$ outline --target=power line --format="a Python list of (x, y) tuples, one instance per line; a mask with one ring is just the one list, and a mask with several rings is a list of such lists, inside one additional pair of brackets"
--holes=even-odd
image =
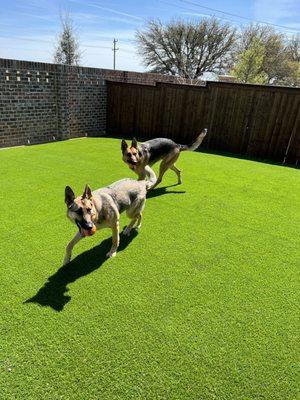
[[(34, 39), (19, 37), (18, 36), (12, 37), (5, 37), (1, 36), (0, 39), (7, 39), (12, 40), (16, 39), (16, 40), (29, 42), (40, 43), (45, 43), (55, 45), (55, 43), (51, 41), (47, 40), (39, 39)], [(110, 49), (110, 47), (108, 46), (93, 45), (89, 45), (81, 44), (81, 46), (91, 48), (97, 48)]]
[(1, 51), (2, 49), (11, 50), (17, 50), (28, 51), (38, 53), (45, 53), (49, 55), (50, 55), (51, 52), (47, 50), (35, 49), (31, 49), (22, 47), (21, 50), (19, 47), (9, 46), (1, 46)]
[[(157, 0), (160, 2), (164, 4), (168, 5), (172, 7), (174, 7), (174, 6), (183, 10), (192, 12), (194, 15), (196, 12), (196, 10), (191, 8), (188, 8), (184, 6), (181, 6), (177, 4), (162, 0)], [(235, 20), (223, 17), (218, 16), (217, 18), (223, 20), (233, 22), (240, 22)], [(212, 17), (216, 15), (214, 15), (205, 13), (201, 13), (201, 16), (205, 16)]]
[[(185, 2), (189, 4), (193, 4), (199, 7), (205, 8), (215, 12), (221, 12), (224, 14), (226, 14), (251, 21), (251, 22), (255, 22), (259, 23), (259, 22), (250, 18), (248, 18), (224, 12), (223, 11), (204, 6), (203, 7), (198, 4), (199, 3), (194, 3), (189, 1), (179, 0), (180, 1)], [(193, 14), (197, 12), (197, 10), (190, 8), (185, 7), (187, 6), (182, 6), (173, 2), (173, 3), (167, 1), (161, 0), (156, 0), (164, 4), (166, 4), (172, 7), (174, 7), (174, 6), (183, 10), (189, 11), (193, 13)], [(210, 17), (215, 17), (219, 19), (236, 23), (241, 23), (241, 21), (238, 21), (231, 18), (222, 17), (218, 15), (214, 14), (210, 14), (201, 12), (201, 16), (202, 15)], [(275, 26), (276, 26), (284, 30), (288, 33), (296, 34), (294, 33), (299, 31), (296, 29), (292, 32), (290, 31), (295, 29), (294, 28), (284, 27), (280, 25), (273, 24)], [(271, 25), (272, 25), (271, 23), (265, 22), (264, 24)]]
[(201, 8), (216, 12), (231, 16), (240, 18), (246, 20), (272, 26), (290, 30), (298, 32), (299, 30), (295, 28), (291, 28), (286, 26), (276, 24), (264, 21), (256, 20), (246, 17), (231, 13), (216, 9), (210, 7), (204, 6), (198, 3), (188, 0), (179, 0), (180, 2), (196, 6), (200, 8)]
[[(6, 37), (0, 36), (0, 39), (11, 40), (15, 40), (28, 42), (35, 43), (45, 43), (55, 45), (55, 43), (51, 41), (40, 39), (33, 39), (20, 37), (14, 36), (16, 37)], [(111, 50), (111, 47), (107, 46), (97, 45), (89, 45), (84, 43), (80, 43), (80, 46), (86, 48), (105, 49)], [(134, 51), (125, 49), (116, 49), (123, 52), (134, 53)]]
[(85, 45), (84, 43), (80, 45), (83, 47), (91, 48), (95, 48), (108, 49), (110, 49), (110, 47), (108, 46), (92, 45)]

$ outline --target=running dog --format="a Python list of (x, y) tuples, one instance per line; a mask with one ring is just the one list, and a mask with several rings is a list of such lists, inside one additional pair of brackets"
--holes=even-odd
[(193, 143), (189, 145), (185, 145), (177, 144), (170, 139), (164, 138), (158, 138), (147, 141), (138, 145), (136, 139), (133, 139), (130, 148), (124, 138), (121, 143), (122, 156), (123, 160), (138, 176), (138, 180), (144, 180), (148, 174), (148, 176), (153, 176), (154, 172), (150, 167), (161, 159), (162, 161), (159, 168), (159, 175), (154, 185), (150, 188), (152, 189), (158, 185), (162, 180), (164, 174), (167, 170), (169, 168), (175, 172), (178, 180), (178, 184), (182, 184), (181, 171), (176, 167), (175, 163), (179, 156), (181, 151), (194, 151), (200, 146), (208, 130), (204, 129)]
[(145, 205), (147, 189), (155, 183), (155, 175), (150, 174), (150, 181), (137, 181), (129, 178), (118, 181), (109, 186), (96, 190), (92, 192), (87, 184), (82, 196), (75, 197), (73, 190), (68, 185), (65, 189), (65, 201), (67, 208), (67, 217), (78, 226), (78, 231), (74, 237), (67, 246), (63, 264), (67, 264), (71, 259), (73, 247), (84, 237), (93, 235), (97, 229), (101, 229), (107, 227), (112, 229), (112, 247), (106, 256), (109, 258), (115, 256), (119, 243), (119, 224), (120, 214), (126, 210), (127, 216), (132, 220), (122, 233), (129, 236), (130, 232), (136, 223), (136, 228), (141, 228), (142, 212)]

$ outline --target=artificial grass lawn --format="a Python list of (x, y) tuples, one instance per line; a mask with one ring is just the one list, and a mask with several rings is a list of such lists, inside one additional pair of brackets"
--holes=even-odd
[[(297, 368), (299, 337), (299, 288), (300, 178), (298, 170), (272, 165), (202, 153), (183, 153), (177, 165), (183, 170), (183, 185), (155, 190), (147, 201), (142, 229), (128, 240), (121, 239), (121, 249), (113, 260), (104, 261), (104, 254), (109, 250), (111, 231), (106, 229), (83, 241), (74, 249), (74, 262), (61, 269), (65, 246), (77, 229), (65, 218), (64, 187), (69, 183), (78, 194), (87, 182), (95, 189), (127, 176), (135, 177), (121, 160), (119, 139), (98, 138), (77, 140), (37, 146), (4, 150), (0, 152), (2, 209), (0, 282), (2, 295), (0, 305), (0, 395), (1, 399), (228, 399), (297, 399)], [(175, 184), (177, 176), (169, 170), (161, 186)], [(125, 226), (127, 218), (123, 215), (121, 227)]]

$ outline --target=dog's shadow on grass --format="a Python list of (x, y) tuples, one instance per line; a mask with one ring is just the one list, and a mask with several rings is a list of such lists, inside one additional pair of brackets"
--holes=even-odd
[[(68, 285), (76, 280), (89, 274), (101, 267), (107, 259), (106, 255), (111, 246), (111, 237), (103, 241), (97, 246), (80, 254), (76, 257), (68, 264), (58, 269), (53, 275), (49, 277), (47, 281), (43, 287), (39, 289), (35, 295), (24, 302), (25, 304), (30, 303), (35, 303), (44, 306), (48, 306), (57, 311), (62, 311), (67, 303), (71, 300), (71, 296), (66, 294), (68, 291)], [(186, 192), (184, 191), (175, 191), (173, 190), (167, 191), (167, 188), (173, 187), (178, 185), (169, 185), (171, 186), (159, 187), (147, 193), (147, 198), (151, 198), (166, 194), (181, 194)], [(117, 254), (126, 248), (137, 235), (137, 231), (133, 229), (129, 237), (122, 234), (121, 232), (120, 239), (120, 243)]]
[(170, 194), (183, 194), (187, 192), (181, 190), (174, 191), (176, 190), (166, 190), (169, 188), (179, 186), (179, 184), (175, 184), (171, 185), (162, 187), (159, 187), (149, 191), (147, 194), (147, 199), (152, 198), (163, 195)]
[[(62, 311), (65, 305), (71, 300), (71, 296), (67, 295), (68, 290), (68, 285), (76, 280), (89, 274), (101, 267), (107, 259), (106, 254), (110, 249), (112, 240), (109, 238), (104, 240), (101, 244), (75, 257), (71, 262), (57, 270), (52, 276), (50, 276), (44, 286), (31, 298), (25, 301), (24, 303), (35, 303), (44, 306), (48, 306), (57, 311)], [(126, 236), (121, 233), (120, 238), (120, 243), (117, 254), (126, 248), (137, 235), (137, 232), (134, 228), (131, 232), (130, 236)]]

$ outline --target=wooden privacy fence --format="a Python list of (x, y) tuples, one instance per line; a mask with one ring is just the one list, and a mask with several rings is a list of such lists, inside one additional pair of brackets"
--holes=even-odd
[(114, 135), (135, 136), (139, 139), (148, 139), (156, 137), (168, 137), (179, 143), (190, 143), (204, 127), (208, 127), (208, 135), (203, 143), (203, 147), (214, 151), (224, 151), (254, 157), (288, 162), (297, 164), (300, 159), (300, 89), (292, 88), (251, 85), (215, 82), (208, 82), (206, 86), (198, 86), (158, 83), (154, 86), (113, 82), (107, 82), (108, 87), (107, 100), (107, 133)]

